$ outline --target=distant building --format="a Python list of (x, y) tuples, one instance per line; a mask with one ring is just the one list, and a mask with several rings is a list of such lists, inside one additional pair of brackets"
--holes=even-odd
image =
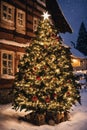
[(76, 47), (74, 46), (65, 44), (63, 40), (62, 41), (62, 46), (63, 44), (66, 48), (70, 48), (71, 56), (71, 62), (73, 69), (73, 71), (77, 73), (77, 72), (81, 71), (80, 72), (84, 71), (86, 74), (87, 70), (87, 56), (86, 56), (78, 50), (74, 48)]
[(70, 50), (72, 54), (71, 57), (72, 55), (72, 64), (74, 71), (87, 71), (87, 56), (86, 56), (82, 53), (76, 49), (75, 48), (71, 48)]

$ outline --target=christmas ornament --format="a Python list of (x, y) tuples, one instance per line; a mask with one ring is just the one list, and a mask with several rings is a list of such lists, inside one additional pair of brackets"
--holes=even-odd
[(37, 75), (36, 80), (40, 80), (42, 79), (38, 76)]
[(50, 97), (46, 97), (45, 101), (48, 103), (49, 101), (50, 103)]
[(33, 96), (32, 99), (32, 101), (36, 102), (38, 100), (37, 96)]

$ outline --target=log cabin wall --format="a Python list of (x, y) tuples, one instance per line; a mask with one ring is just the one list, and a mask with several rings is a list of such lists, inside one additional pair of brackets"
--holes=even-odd
[[(43, 13), (43, 11), (46, 11), (46, 7), (45, 0), (41, 1), (43, 0), (1, 0), (0, 3), (0, 87), (1, 89), (6, 88), (11, 88), (14, 80), (14, 76), (15, 74), (18, 70), (18, 63), (20, 59), (23, 55), (25, 51), (25, 48), (31, 39), (31, 38), (35, 37), (34, 32), (36, 30), (38, 21)], [(12, 63), (11, 65), (9, 64), (12, 68), (7, 67), (6, 64), (8, 64), (8, 60)], [(13, 58), (12, 59), (8, 59), (9, 57)], [(7, 58), (7, 59), (4, 58), (8, 57)], [(7, 69), (9, 68), (9, 70)]]

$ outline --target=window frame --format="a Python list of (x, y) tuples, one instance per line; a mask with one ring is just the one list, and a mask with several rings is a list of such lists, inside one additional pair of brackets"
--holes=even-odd
[[(25, 11), (22, 10), (17, 8), (16, 11), (16, 31), (19, 33), (25, 34), (26, 28), (26, 15)], [(17, 17), (19, 17), (19, 13), (21, 17), (22, 15), (23, 18), (22, 19)], [(19, 24), (19, 21), (22, 21), (23, 23), (24, 24)]]
[[(8, 2), (1, 1), (1, 13), (0, 11), (1, 15), (0, 26), (3, 28), (11, 30), (15, 30), (14, 15), (15, 17), (15, 7), (13, 5), (6, 3)], [(6, 19), (3, 17), (3, 11), (4, 13), (3, 9), (3, 6), (6, 6), (9, 10), (9, 8), (13, 9), (11, 11), (11, 19), (10, 20)], [(6, 10), (5, 13), (7, 14)]]
[[(14, 6), (11, 5), (7, 3), (2, 1), (1, 4), (1, 19), (6, 22), (14, 23), (14, 8), (15, 10)], [(5, 11), (3, 10), (3, 6), (6, 6), (7, 7), (7, 11)], [(3, 15), (5, 13), (7, 16), (6, 20)], [(11, 19), (9, 21), (8, 16), (11, 16)], [(9, 13), (9, 9), (11, 9), (11, 14)]]
[[(13, 51), (1, 50), (1, 78), (7, 78), (8, 79), (8, 78), (14, 78), (14, 52)], [(5, 74), (3, 73), (3, 68), (6, 68), (7, 71), (7, 73)], [(4, 65), (3, 65), (3, 61), (6, 61), (7, 65), (6, 67), (4, 67)], [(6, 54), (7, 56), (6, 60), (5, 58), (3, 58), (3, 54)], [(9, 59), (8, 56), (11, 55), (12, 56), (12, 59)], [(9, 71), (12, 70), (12, 74), (9, 74)], [(11, 66), (9, 66), (9, 63), (12, 62), (12, 65)], [(12, 66), (12, 67), (11, 66)], [(11, 68), (10, 67), (11, 67)]]

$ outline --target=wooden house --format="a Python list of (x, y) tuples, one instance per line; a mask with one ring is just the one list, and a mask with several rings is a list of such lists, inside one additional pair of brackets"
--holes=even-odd
[[(72, 33), (72, 29), (71, 28), (67, 22), (56, 0), (0, 0), (0, 93), (2, 89), (4, 89), (11, 88), (15, 77), (14, 76), (18, 69), (18, 63), (20, 59), (23, 55), (25, 51), (25, 47), (29, 45), (29, 40), (30, 42), (31, 38), (35, 37), (34, 31), (36, 31), (38, 23), (38, 21), (43, 13), (43, 12), (47, 11), (51, 14), (52, 20), (58, 31), (59, 32), (63, 33), (67, 32)], [(1, 96), (1, 92), (0, 94)]]
[[(78, 50), (73, 46), (71, 45), (65, 44), (63, 40), (61, 42), (63, 43), (61, 44), (67, 48), (70, 48), (71, 56), (71, 62), (73, 69), (74, 74), (75, 73), (80, 73), (78, 72), (87, 73), (87, 56), (86, 56)], [(83, 71), (84, 72), (82, 72), (82, 71)]]

